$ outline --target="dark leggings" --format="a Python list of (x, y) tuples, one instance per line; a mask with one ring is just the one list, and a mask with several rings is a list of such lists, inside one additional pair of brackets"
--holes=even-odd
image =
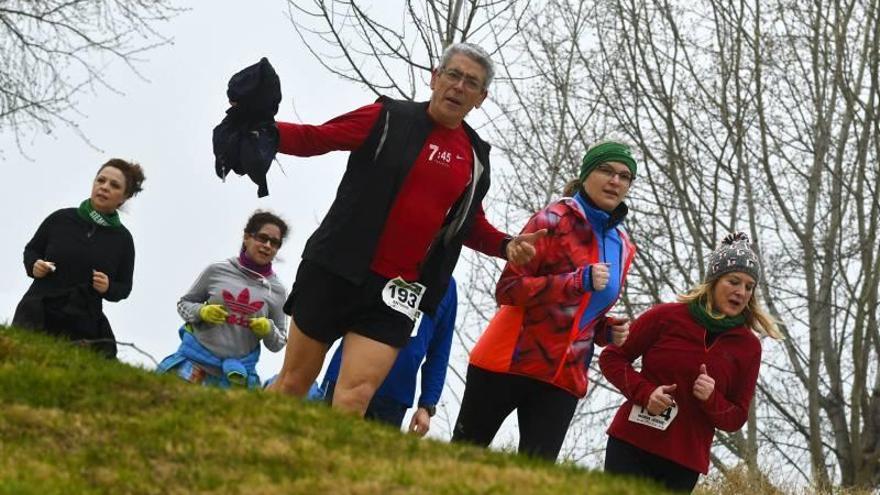
[(469, 365), (463, 399), (452, 437), (452, 442), (466, 442), (486, 447), (490, 444), (504, 420), (515, 409), (517, 413), (520, 437), (518, 452), (553, 461), (557, 458), (579, 399), (558, 387), (538, 380), (514, 374), (491, 372)]
[(639, 477), (651, 479), (660, 483), (670, 490), (690, 493), (698, 482), (699, 473), (667, 459), (647, 452), (631, 444), (609, 436), (607, 444), (604, 470), (609, 473)]

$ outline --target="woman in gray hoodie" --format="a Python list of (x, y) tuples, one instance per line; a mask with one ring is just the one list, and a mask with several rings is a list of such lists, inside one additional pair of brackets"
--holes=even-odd
[(273, 272), (272, 263), (288, 232), (288, 227), (282, 219), (272, 213), (258, 210), (249, 219), (244, 229), (242, 248), (238, 256), (209, 265), (200, 275), (187, 293), (182, 296), (177, 305), (178, 312), (185, 322), (179, 331), (181, 343), (177, 351), (163, 360), (157, 370), (160, 374), (172, 371), (185, 380), (194, 383), (223, 387), (239, 385), (255, 388), (261, 385), (255, 368), (261, 351), (260, 340), (273, 353), (283, 348), (287, 340), (287, 322), (282, 307), (287, 296), (285, 286)]

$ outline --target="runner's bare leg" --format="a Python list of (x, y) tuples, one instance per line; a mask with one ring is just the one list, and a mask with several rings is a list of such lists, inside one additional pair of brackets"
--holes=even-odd
[(349, 332), (344, 336), (340, 373), (334, 390), (332, 407), (340, 410), (363, 416), (375, 392), (386, 378), (396, 359), (399, 349), (353, 332)]
[(304, 334), (298, 327), (291, 317), (287, 344), (282, 368), (277, 377), (275, 382), (268, 387), (269, 390), (278, 391), (301, 398), (305, 397), (321, 370), (329, 345), (314, 339)]

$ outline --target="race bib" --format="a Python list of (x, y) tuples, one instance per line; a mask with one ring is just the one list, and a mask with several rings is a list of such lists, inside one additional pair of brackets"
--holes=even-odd
[(661, 413), (656, 415), (649, 413), (647, 409), (637, 404), (633, 404), (629, 417), (629, 421), (651, 427), (663, 431), (665, 431), (678, 414), (678, 405), (674, 404)]
[[(415, 322), (418, 320), (422, 313), (419, 309), (420, 302), (426, 290), (425, 286), (416, 282), (406, 282), (401, 277), (397, 277), (388, 281), (382, 292), (383, 302), (390, 308), (405, 315)], [(418, 328), (414, 326), (414, 333)]]

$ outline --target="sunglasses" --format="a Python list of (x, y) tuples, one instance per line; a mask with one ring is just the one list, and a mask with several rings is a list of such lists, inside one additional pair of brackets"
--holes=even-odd
[(248, 234), (258, 242), (264, 244), (268, 243), (272, 248), (279, 249), (282, 245), (282, 240), (277, 238), (272, 237), (264, 233), (259, 232), (255, 234)]

